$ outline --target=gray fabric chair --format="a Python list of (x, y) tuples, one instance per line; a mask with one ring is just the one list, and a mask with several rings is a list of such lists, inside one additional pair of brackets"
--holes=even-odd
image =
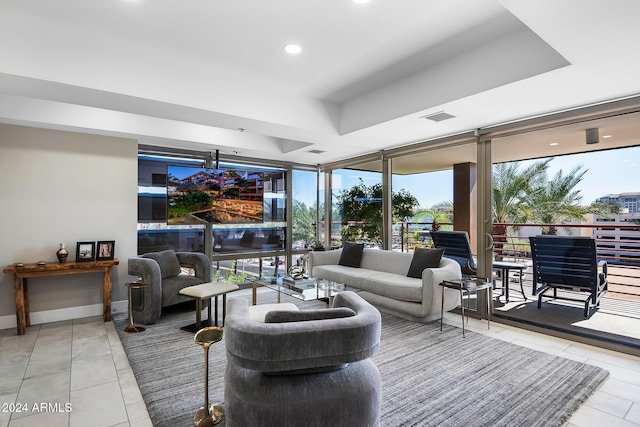
[[(189, 297), (179, 295), (179, 291), (186, 287), (211, 281), (211, 262), (207, 256), (201, 253), (189, 252), (176, 252), (172, 250), (153, 252), (129, 258), (128, 263), (128, 274), (141, 277), (146, 286), (138, 292), (134, 292), (132, 302), (134, 317), (137, 322), (144, 324), (155, 324), (160, 317), (162, 308), (183, 302), (192, 301)], [(195, 272), (194, 276), (181, 274), (181, 267), (192, 268)]]
[(268, 312), (263, 323), (250, 319), (248, 301), (239, 297), (229, 301), (225, 332), (225, 341), (228, 362), (225, 377), (225, 408), (226, 426), (339, 426), (378, 426), (379, 422), (382, 389), (379, 370), (370, 358), (379, 348), (381, 321), (380, 312), (352, 291), (337, 294), (331, 309)]

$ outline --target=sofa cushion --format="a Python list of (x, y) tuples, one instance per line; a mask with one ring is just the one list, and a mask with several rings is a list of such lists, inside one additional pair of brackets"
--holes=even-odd
[(437, 268), (440, 266), (440, 262), (444, 252), (444, 249), (415, 248), (413, 258), (407, 274), (408, 277), (419, 278), (421, 279), (423, 270), (427, 268)]
[(422, 302), (423, 284), (422, 279), (411, 278), (406, 276), (382, 271), (360, 268), (356, 269), (351, 267), (336, 265), (321, 265), (314, 268), (314, 273), (317, 277), (321, 277), (341, 283), (346, 283), (348, 288), (353, 287), (360, 290), (365, 290), (375, 294), (398, 300), (413, 302)]
[(347, 307), (338, 307), (340, 308), (320, 309), (316, 309), (293, 311), (285, 310), (268, 312), (265, 316), (265, 323), (272, 323), (295, 322), (300, 321), (323, 320), (355, 316), (355, 312), (351, 309)]
[(364, 249), (360, 268), (363, 268), (397, 274), (405, 277), (413, 258), (413, 253), (394, 252), (392, 251), (369, 248)]
[(149, 258), (155, 260), (158, 264), (160, 268), (161, 272), (161, 276), (163, 279), (169, 277), (178, 276), (181, 272), (181, 267), (176, 254), (174, 250), (168, 250), (164, 251), (158, 252), (153, 252), (142, 255), (142, 257)]
[(338, 264), (344, 266), (359, 268), (361, 263), (364, 247), (364, 243), (358, 244), (349, 242), (345, 242), (341, 254), (340, 259)]

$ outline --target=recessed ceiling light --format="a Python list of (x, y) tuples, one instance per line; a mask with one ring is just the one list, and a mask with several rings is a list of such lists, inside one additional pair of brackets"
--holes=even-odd
[(300, 46), (296, 44), (286, 44), (283, 48), (285, 51), (286, 52), (290, 54), (299, 54), (302, 50), (301, 46)]
[(602, 136), (603, 139), (610, 138), (613, 136), (611, 135), (606, 135)]
[(371, 1), (369, 0), (353, 0), (354, 3), (359, 4), (365, 4)]
[(559, 144), (557, 142), (553, 142), (548, 145), (552, 146), (556, 146)]

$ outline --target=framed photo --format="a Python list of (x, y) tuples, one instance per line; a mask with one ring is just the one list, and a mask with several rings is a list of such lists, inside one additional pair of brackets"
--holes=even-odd
[(115, 241), (97, 241), (97, 247), (96, 260), (114, 260)]
[(77, 262), (81, 262), (94, 261), (95, 259), (95, 242), (77, 242), (76, 259)]

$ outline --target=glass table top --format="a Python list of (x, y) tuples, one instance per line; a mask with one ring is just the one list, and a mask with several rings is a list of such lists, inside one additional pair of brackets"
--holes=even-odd
[(306, 301), (313, 300), (322, 300), (332, 298), (339, 292), (348, 290), (345, 284), (325, 279), (316, 279), (312, 278), (304, 279), (292, 279), (284, 278), (281, 284), (274, 283), (269, 279), (258, 279), (255, 283), (261, 286), (269, 288), (298, 299)]

